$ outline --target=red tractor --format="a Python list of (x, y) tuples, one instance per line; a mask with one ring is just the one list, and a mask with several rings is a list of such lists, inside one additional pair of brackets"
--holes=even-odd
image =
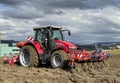
[[(66, 31), (68, 32), (68, 35), (72, 35), (71, 34), (69, 30), (62, 30), (62, 28), (57, 28), (49, 26), (48, 27), (34, 28), (35, 33), (35, 37), (33, 38), (29, 37), (27, 41), (22, 41), (17, 43), (16, 45), (20, 48), (19, 61), (22, 66), (30, 67), (34, 66), (36, 67), (42, 64), (50, 63), (53, 68), (64, 68), (66, 66), (71, 66), (69, 67), (74, 68), (75, 66), (75, 61), (77, 62), (81, 62), (81, 61), (86, 63), (90, 62), (94, 63), (94, 60), (96, 60), (96, 62), (102, 62), (109, 57), (108, 54), (100, 55), (103, 53), (95, 54), (91, 54), (91, 53), (86, 51), (85, 49), (81, 51), (77, 50), (77, 46), (69, 42), (64, 41), (63, 33), (61, 32)], [(98, 56), (100, 57), (95, 57)]]
[(77, 56), (73, 53), (71, 53), (71, 50), (77, 50), (77, 46), (69, 42), (64, 41), (64, 38), (62, 33), (63, 31), (67, 31), (69, 36), (70, 35), (71, 35), (70, 31), (68, 30), (62, 30), (62, 28), (57, 28), (49, 26), (48, 27), (34, 28), (35, 34), (35, 38), (34, 36), (33, 41), (30, 37), (28, 41), (23, 41), (19, 42), (15, 45), (20, 48), (19, 60), (21, 65), (24, 66), (30, 67), (35, 66), (37, 67), (38, 66), (41, 64), (43, 64), (50, 63), (53, 68), (62, 68), (69, 65), (70, 66), (73, 68), (75, 65), (74, 66), (74, 61), (76, 57)]

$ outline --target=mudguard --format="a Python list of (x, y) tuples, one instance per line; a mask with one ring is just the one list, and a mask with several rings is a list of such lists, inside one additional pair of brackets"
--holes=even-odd
[(44, 53), (42, 47), (38, 42), (34, 41), (23, 41), (19, 42), (15, 45), (20, 48), (21, 48), (26, 45), (30, 45), (34, 46), (36, 50), (38, 53), (39, 54), (43, 54)]

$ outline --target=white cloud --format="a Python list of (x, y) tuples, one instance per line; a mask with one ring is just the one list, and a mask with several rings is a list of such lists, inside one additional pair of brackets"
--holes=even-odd
[(115, 6), (112, 6), (104, 8), (102, 16), (105, 20), (106, 19), (111, 22), (116, 24), (120, 25), (120, 8), (114, 7)]

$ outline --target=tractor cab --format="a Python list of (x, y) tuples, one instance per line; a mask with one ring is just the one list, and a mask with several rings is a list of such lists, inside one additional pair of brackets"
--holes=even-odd
[[(34, 40), (38, 42), (42, 47), (45, 52), (48, 53), (54, 50), (55, 48), (56, 43), (55, 40), (59, 40), (64, 41), (64, 37), (63, 36), (62, 31), (67, 31), (65, 30), (60, 29), (62, 28), (57, 28), (48, 26), (48, 27), (34, 28), (35, 34)], [(70, 36), (70, 31), (68, 31), (69, 33)]]

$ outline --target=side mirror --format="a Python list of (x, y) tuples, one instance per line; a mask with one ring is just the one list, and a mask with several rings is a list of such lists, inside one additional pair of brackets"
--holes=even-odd
[(70, 30), (66, 29), (67, 30), (61, 30), (63, 31), (67, 31), (69, 36), (71, 36), (71, 34)]
[(71, 36), (71, 33), (68, 29), (68, 35)]

